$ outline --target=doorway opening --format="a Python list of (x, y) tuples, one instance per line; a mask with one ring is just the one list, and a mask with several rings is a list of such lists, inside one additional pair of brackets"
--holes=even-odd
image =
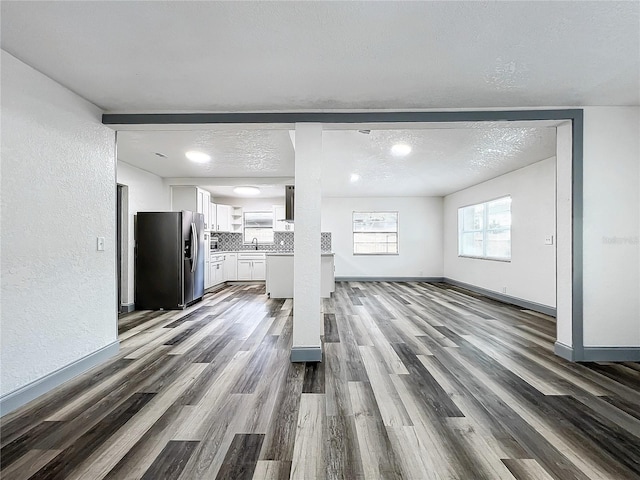
[(116, 245), (117, 291), (117, 314), (126, 313), (132, 310), (128, 300), (128, 273), (129, 269), (128, 254), (128, 187), (125, 185), (117, 184), (116, 203)]
[(355, 130), (361, 133), (386, 124), (390, 129), (403, 128), (455, 128), (463, 123), (478, 122), (484, 125), (498, 124), (505, 122), (513, 126), (530, 122), (544, 122), (558, 129), (556, 186), (558, 195), (556, 226), (557, 278), (556, 301), (558, 328), (555, 349), (556, 354), (570, 360), (579, 361), (583, 358), (582, 279), (582, 110), (566, 109), (562, 110), (462, 111), (398, 112), (318, 112), (281, 113), (179, 114), (103, 115), (103, 122), (119, 130), (140, 130), (141, 125), (146, 125), (145, 130), (204, 130), (208, 128), (231, 129), (238, 127), (246, 129), (269, 129), (278, 128), (290, 130), (298, 123), (318, 123), (328, 130)]

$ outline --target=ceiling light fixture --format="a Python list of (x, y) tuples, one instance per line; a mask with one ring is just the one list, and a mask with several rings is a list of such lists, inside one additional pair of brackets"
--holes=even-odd
[(211, 160), (211, 156), (203, 152), (197, 151), (189, 151), (185, 153), (186, 158), (196, 163), (205, 163)]
[(360, 179), (360, 175), (353, 173), (350, 177), (350, 181), (353, 183), (358, 181)]
[(412, 150), (411, 146), (410, 146), (406, 144), (395, 144), (391, 149), (391, 153), (395, 156), (404, 156), (408, 155), (411, 151)]
[(251, 186), (237, 186), (233, 188), (234, 193), (241, 195), (254, 196), (259, 194), (261, 190), (257, 187)]

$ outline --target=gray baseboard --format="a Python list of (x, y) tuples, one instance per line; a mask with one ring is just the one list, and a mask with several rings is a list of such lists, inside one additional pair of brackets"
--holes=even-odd
[(442, 277), (376, 277), (369, 276), (365, 277), (353, 277), (345, 276), (343, 277), (335, 277), (335, 281), (338, 282), (344, 281), (345, 282), (417, 282), (440, 283), (445, 279)]
[(345, 276), (341, 277), (335, 277), (335, 282), (413, 282), (446, 283), (460, 287), (506, 303), (514, 305), (551, 316), (556, 318), (556, 308), (503, 294), (462, 282), (444, 277), (375, 277), (371, 276), (365, 277), (356, 277)]
[(121, 304), (120, 307), (120, 313), (129, 313), (134, 311), (135, 309), (135, 304), (133, 303), (129, 303), (127, 304)]
[(640, 362), (640, 347), (583, 347), (581, 356), (573, 348), (556, 341), (554, 347), (554, 353), (562, 358), (572, 362)]
[(602, 361), (605, 362), (622, 362), (626, 361), (633, 362), (640, 362), (640, 347), (586, 347), (585, 345), (583, 352), (583, 359), (576, 359), (577, 361), (592, 362)]
[(466, 289), (503, 302), (521, 307), (525, 309), (531, 310), (551, 316), (556, 318), (556, 308), (519, 298), (503, 294), (452, 279), (444, 278), (444, 282), (453, 285)]
[(301, 347), (297, 347), (293, 346), (291, 350), (290, 360), (292, 363), (309, 362), (322, 362), (322, 346)]
[(571, 362), (575, 361), (574, 356), (574, 352), (573, 348), (562, 343), (556, 341), (554, 345), (554, 353), (558, 356), (562, 358)]
[(68, 365), (48, 374), (43, 377), (0, 397), (0, 417), (24, 405), (69, 380), (77, 376), (102, 363), (119, 352), (119, 340), (114, 342), (84, 357), (79, 359)]

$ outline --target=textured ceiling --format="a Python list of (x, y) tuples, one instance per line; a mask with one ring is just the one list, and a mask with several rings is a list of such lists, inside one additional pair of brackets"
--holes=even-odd
[[(323, 133), (322, 192), (324, 196), (442, 196), (555, 155), (555, 127), (512, 127), (502, 123), (464, 123), (455, 128), (387, 129), (371, 129), (369, 135), (353, 130), (327, 130)], [(264, 186), (262, 196), (281, 196), (283, 192), (281, 185), (291, 182), (294, 175), (294, 150), (287, 130), (233, 130), (226, 128), (214, 130), (180, 131), (124, 131), (118, 133), (118, 159), (164, 177), (177, 177), (205, 187), (218, 195), (233, 196), (230, 185), (259, 184)], [(195, 164), (185, 158), (185, 152), (195, 149), (211, 154), (211, 163)], [(395, 143), (406, 143), (413, 149), (406, 157), (395, 157), (389, 152)], [(351, 174), (359, 174), (359, 182), (350, 182)], [(164, 154), (166, 158), (157, 157), (156, 152)]]
[[(117, 139), (117, 159), (164, 177), (292, 177), (294, 172), (294, 150), (287, 130), (245, 130), (220, 129), (214, 130), (179, 131), (119, 131)], [(212, 162), (198, 164), (185, 159), (185, 153), (190, 150), (199, 150), (212, 156)], [(158, 152), (166, 157), (157, 156)]]
[[(484, 128), (479, 125), (475, 128), (412, 130), (373, 130), (367, 135), (354, 131), (325, 131), (323, 137), (322, 196), (443, 196), (550, 157), (555, 156), (556, 139), (555, 128)], [(412, 146), (411, 152), (402, 158), (391, 154), (391, 148), (396, 142)], [(359, 175), (359, 181), (351, 182), (352, 173)]]
[(639, 1), (468, 2), (462, 1), (376, 2), (339, 2), (45, 1), (1, 1), (2, 48), (106, 110), (114, 112), (203, 111), (280, 111), (332, 109), (405, 109), (609, 105), (639, 105), (640, 38)]

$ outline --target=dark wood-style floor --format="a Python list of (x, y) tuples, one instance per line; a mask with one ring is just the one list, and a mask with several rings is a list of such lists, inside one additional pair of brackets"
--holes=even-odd
[(357, 479), (640, 479), (640, 367), (637, 363), (573, 365), (551, 354), (556, 327), (552, 318), (499, 303), (440, 283), (367, 283), (338, 283), (334, 297), (324, 300), (324, 362), (317, 364), (290, 364), (292, 300), (267, 299), (263, 286), (233, 286), (206, 296), (203, 302), (183, 312), (135, 312), (121, 319), (121, 352), (117, 357), (2, 419), (1, 478), (10, 479)]

